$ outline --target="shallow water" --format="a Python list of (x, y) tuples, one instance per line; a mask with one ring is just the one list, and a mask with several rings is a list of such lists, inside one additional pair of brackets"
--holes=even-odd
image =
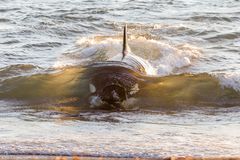
[[(240, 123), (239, 115), (240, 97), (240, 2), (236, 0), (202, 0), (158, 1), (97, 1), (33, 0), (29, 1), (17, 0), (2, 0), (0, 4), (0, 87), (0, 139), (0, 154), (36, 154), (53, 155), (57, 154), (70, 155), (74, 154), (97, 156), (138, 157), (157, 157), (173, 155), (219, 156), (234, 155), (239, 155)], [(85, 69), (81, 66), (98, 61), (104, 61), (121, 52), (122, 26), (128, 22), (129, 32), (129, 44), (134, 54), (143, 58), (152, 64), (156, 78), (153, 83), (146, 84), (137, 96), (137, 101), (127, 112), (121, 112), (90, 109), (85, 101), (88, 90), (83, 74)]]

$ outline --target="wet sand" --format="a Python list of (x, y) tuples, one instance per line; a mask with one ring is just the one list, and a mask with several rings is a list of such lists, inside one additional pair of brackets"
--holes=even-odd
[(155, 158), (137, 158), (139, 157), (133, 158), (122, 158), (104, 157), (90, 157), (72, 156), (49, 156), (31, 155), (2, 155), (1, 157), (0, 155), (0, 160), (18, 160), (22, 159), (27, 160), (96, 160), (94, 159), (99, 160), (240, 160), (240, 157), (199, 157), (183, 156), (179, 157), (171, 156), (173, 157)]

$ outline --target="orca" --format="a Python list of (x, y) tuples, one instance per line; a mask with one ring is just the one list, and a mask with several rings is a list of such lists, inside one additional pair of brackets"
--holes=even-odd
[(122, 53), (120, 53), (106, 61), (102, 62), (96, 62), (88, 66), (92, 70), (91, 75), (89, 82), (89, 92), (90, 90), (89, 102), (91, 107), (101, 107), (119, 109), (124, 109), (126, 104), (125, 102), (136, 95), (139, 90), (139, 84), (144, 81), (141, 77), (152, 73), (154, 70), (150, 63), (142, 58), (133, 54), (128, 44), (127, 31), (127, 25), (125, 25), (123, 32), (123, 48)]

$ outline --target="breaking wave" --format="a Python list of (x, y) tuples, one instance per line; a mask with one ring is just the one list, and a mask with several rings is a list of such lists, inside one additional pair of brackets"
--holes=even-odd
[[(188, 66), (192, 65), (195, 60), (201, 56), (201, 51), (199, 48), (186, 44), (175, 45), (151, 39), (148, 39), (143, 36), (130, 36), (129, 45), (133, 53), (138, 56), (143, 58), (151, 63), (155, 69), (158, 76), (162, 76), (171, 74), (174, 70)], [(76, 48), (66, 53), (55, 63), (54, 67), (59, 67), (71, 65), (82, 65), (91, 63), (97, 61), (104, 61), (111, 58), (121, 52), (122, 48), (122, 36), (94, 36), (92, 37), (84, 37), (79, 39), (76, 43)]]
[[(200, 106), (204, 105), (221, 106), (234, 106), (240, 104), (240, 75), (236, 73), (198, 73), (184, 72), (186, 67), (192, 66), (202, 57), (201, 49), (187, 44), (172, 44), (162, 41), (148, 39), (143, 36), (135, 36), (131, 35), (129, 40), (129, 44), (134, 54), (145, 59), (151, 64), (155, 71), (155, 75), (147, 77), (140, 75), (145, 81), (141, 85), (140, 91), (136, 96), (134, 100), (129, 100), (129, 104), (145, 108), (148, 107), (154, 108), (174, 106), (184, 105), (189, 106), (195, 105)], [(94, 62), (105, 61), (120, 53), (122, 48), (121, 36), (95, 36), (93, 37), (85, 37), (81, 38), (76, 42), (76, 46), (72, 49), (66, 52), (58, 59), (53, 68), (55, 72), (39, 72), (39, 67), (25, 64), (6, 67), (0, 70), (1, 81), (0, 82), (0, 99), (14, 99), (26, 101), (53, 101), (57, 100), (58, 104), (69, 100), (73, 103), (84, 108), (88, 108), (88, 96), (89, 94), (88, 81), (91, 76), (84, 73), (88, 70), (85, 66)]]
[[(140, 89), (135, 98), (129, 105), (139, 106), (139, 108), (149, 108), (157, 109), (160, 107), (194, 106), (235, 106), (240, 104), (240, 94), (239, 90), (232, 86), (231, 83), (224, 83), (214, 76), (206, 73), (200, 74), (188, 74), (172, 75), (160, 77), (139, 77), (145, 81), (140, 85)], [(69, 100), (75, 105), (79, 106), (86, 109), (89, 105), (88, 101), (88, 97), (90, 94), (88, 80), (91, 76), (84, 73), (86, 69), (79, 66), (65, 68), (65, 69), (56, 73), (46, 74), (38, 74), (30, 76), (23, 76), (7, 79), (0, 83), (0, 99), (12, 99), (16, 100), (40, 102), (47, 101), (47, 102), (55, 100), (59, 103), (65, 102)]]

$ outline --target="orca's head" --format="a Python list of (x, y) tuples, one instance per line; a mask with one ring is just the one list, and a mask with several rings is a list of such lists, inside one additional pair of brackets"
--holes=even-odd
[(97, 107), (109, 109), (116, 109), (120, 110), (125, 108), (124, 103), (128, 98), (134, 96), (134, 94), (138, 92), (139, 88), (138, 87), (138, 83), (136, 77), (130, 74), (125, 72), (121, 73), (116, 72), (114, 73), (100, 73), (95, 75), (89, 82), (89, 89), (91, 93), (90, 97), (89, 98), (89, 102), (91, 107)]

